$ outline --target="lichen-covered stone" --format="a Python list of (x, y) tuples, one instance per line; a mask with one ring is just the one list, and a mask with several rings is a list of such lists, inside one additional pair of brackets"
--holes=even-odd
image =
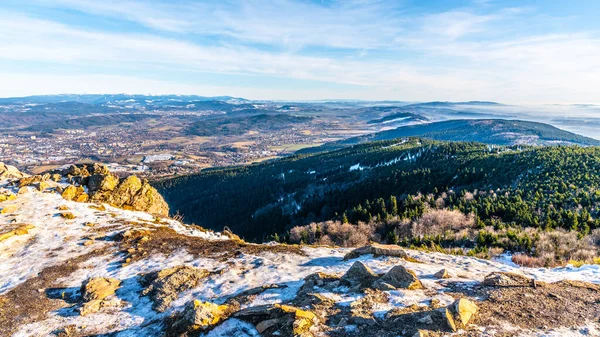
[(422, 284), (416, 275), (413, 271), (405, 268), (404, 266), (399, 265), (395, 266), (390, 270), (383, 276), (375, 282), (374, 287), (381, 290), (393, 290), (398, 288), (411, 290), (420, 289), (424, 288)]
[(142, 187), (142, 182), (137, 176), (131, 175), (121, 181), (112, 194), (112, 199), (110, 203), (118, 206), (127, 205), (131, 204), (132, 200), (140, 190)]
[(483, 284), (487, 286), (504, 287), (523, 287), (534, 286), (534, 280), (522, 275), (514, 273), (506, 272), (494, 272), (487, 275), (484, 279)]
[(1, 242), (11, 237), (15, 236), (24, 235), (29, 233), (29, 230), (33, 229), (36, 226), (29, 224), (21, 224), (19, 225), (13, 229), (0, 234), (0, 242)]
[(160, 312), (165, 311), (173, 301), (177, 299), (180, 293), (196, 287), (200, 280), (206, 277), (210, 274), (207, 270), (196, 268), (189, 266), (176, 266), (178, 267), (167, 268), (155, 273), (148, 274), (144, 278), (144, 282), (150, 284), (141, 294), (148, 295), (153, 299), (154, 304), (153, 308)]
[(28, 175), (21, 172), (14, 166), (10, 165), (7, 165), (1, 162), (0, 163), (0, 179), (17, 179), (25, 177), (29, 176)]
[(343, 280), (353, 285), (359, 285), (363, 287), (368, 287), (377, 279), (378, 275), (371, 270), (370, 268), (360, 261), (356, 261), (342, 277), (342, 281)]
[(87, 315), (96, 313), (109, 308), (118, 308), (123, 305), (123, 301), (117, 298), (113, 297), (108, 299), (102, 300), (93, 300), (83, 303), (79, 310), (81, 316), (85, 316)]
[(369, 245), (357, 248), (353, 250), (344, 256), (344, 260), (354, 259), (362, 255), (366, 255), (371, 254), (376, 257), (381, 256), (388, 256), (404, 258), (409, 258), (404, 249), (396, 245), (387, 245), (374, 243)]
[(181, 314), (173, 324), (175, 328), (180, 331), (203, 331), (215, 325), (225, 319), (231, 314), (232, 308), (227, 305), (219, 305), (214, 303), (195, 300), (188, 303)]
[(442, 279), (446, 279), (451, 277), (449, 273), (446, 269), (441, 269), (441, 270), (435, 273), (434, 276), (435, 278)]
[(151, 186), (145, 181), (137, 194), (133, 198), (130, 205), (136, 210), (147, 212), (153, 214), (157, 214), (167, 216), (169, 209), (167, 204), (163, 198), (157, 190)]
[(463, 326), (467, 325), (478, 310), (477, 305), (473, 302), (465, 298), (461, 298), (454, 302), (453, 307), (454, 311), (456, 314), (458, 319)]
[(106, 174), (94, 174), (89, 177), (87, 185), (90, 192), (94, 193), (98, 191), (112, 191), (116, 188), (119, 183), (119, 178), (111, 173)]
[(63, 189), (61, 196), (66, 200), (73, 201), (77, 201), (83, 194), (87, 195), (85, 192), (84, 188), (81, 186), (78, 186), (70, 185)]
[(112, 278), (100, 277), (90, 279), (86, 280), (82, 285), (81, 290), (81, 294), (84, 301), (88, 302), (94, 300), (103, 300), (109, 296), (113, 295), (119, 287), (122, 281)]

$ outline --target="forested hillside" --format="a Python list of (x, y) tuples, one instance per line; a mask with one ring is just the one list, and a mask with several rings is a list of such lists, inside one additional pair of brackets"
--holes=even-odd
[(402, 126), (395, 129), (351, 138), (323, 145), (319, 147), (304, 149), (301, 153), (306, 153), (339, 149), (348, 146), (373, 141), (394, 139), (400, 137), (420, 137), (437, 140), (450, 141), (469, 141), (480, 142), (488, 144), (505, 145), (600, 145), (600, 141), (563, 130), (548, 124), (518, 120), (488, 119), (474, 119), (468, 120), (460, 119), (431, 123)]
[[(501, 234), (490, 232), (477, 240), (482, 247), (509, 246), (520, 251), (532, 251), (536, 233), (519, 235), (525, 227), (545, 230), (560, 229), (576, 232), (581, 238), (600, 226), (597, 206), (600, 199), (600, 147), (495, 147), (478, 143), (456, 142), (441, 142), (418, 139), (398, 139), (360, 145), (337, 151), (312, 156), (301, 155), (258, 165), (209, 171), (198, 175), (181, 177), (160, 182), (158, 186), (173, 210), (181, 213), (188, 221), (214, 229), (221, 229), (226, 226), (248, 239), (264, 240), (277, 233), (281, 241), (291, 227), (329, 220), (353, 224), (361, 222), (376, 224), (378, 234), (382, 241), (398, 242), (406, 239), (421, 245), (424, 235), (442, 235), (445, 231), (425, 231), (416, 236), (401, 232), (403, 223), (422, 219), (427, 212), (442, 210), (453, 213), (435, 215), (454, 217), (459, 212), (467, 217), (460, 226), (482, 229), (488, 227), (505, 231)], [(517, 228), (517, 232), (507, 233), (506, 228)], [(441, 236), (434, 240), (438, 244), (444, 240)], [(446, 220), (434, 219), (434, 223)]]

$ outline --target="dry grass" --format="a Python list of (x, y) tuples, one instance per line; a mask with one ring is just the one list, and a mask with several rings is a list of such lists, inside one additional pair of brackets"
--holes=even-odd
[(162, 254), (166, 256), (178, 251), (183, 250), (192, 255), (206, 257), (218, 257), (222, 259), (226, 259), (231, 258), (243, 253), (248, 254), (258, 254), (263, 252), (290, 253), (301, 255), (305, 254), (298, 246), (286, 245), (277, 245), (269, 246), (265, 245), (249, 244), (239, 240), (207, 240), (199, 237), (189, 236), (178, 233), (174, 230), (160, 225), (150, 229), (129, 230), (122, 234), (120, 240), (120, 250), (127, 253), (124, 263), (127, 263), (142, 259), (147, 256), (157, 254)]
[(546, 267), (546, 261), (542, 258), (529, 256), (525, 254), (516, 254), (511, 257), (512, 262), (520, 266), (532, 268)]

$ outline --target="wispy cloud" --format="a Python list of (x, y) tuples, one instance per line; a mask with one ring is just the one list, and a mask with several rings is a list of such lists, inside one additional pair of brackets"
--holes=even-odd
[(230, 37), (240, 42), (247, 42), (273, 44), (285, 46), (301, 46), (308, 45), (347, 48), (374, 48), (386, 45), (402, 30), (401, 25), (404, 20), (398, 13), (397, 5), (378, 1), (333, 1), (327, 6), (307, 1), (277, 0), (241, 0), (204, 2), (192, 1), (165, 2), (159, 1), (128, 1), (106, 0), (101, 2), (92, 0), (38, 0), (38, 3), (51, 7), (65, 7), (96, 15), (102, 15), (132, 21), (153, 29), (161, 31)]
[[(422, 100), (438, 99), (455, 100), (481, 99), (507, 101), (590, 101), (600, 83), (600, 70), (595, 57), (600, 51), (600, 40), (594, 31), (543, 31), (527, 34), (528, 20), (535, 19), (535, 9), (499, 7), (494, 2), (440, 11), (416, 11), (395, 1), (366, 0), (319, 2), (284, 0), (233, 0), (220, 2), (112, 0), (36, 0), (37, 13), (13, 8), (0, 11), (0, 77), (12, 76), (15, 81), (27, 77), (26, 71), (16, 72), (10, 67), (14, 62), (78, 67), (79, 74), (53, 74), (50, 65), (29, 76), (40, 86), (54, 77), (57, 81), (83, 80), (91, 91), (98, 90), (111, 79), (120, 78), (120, 85), (112, 87), (129, 91), (173, 88), (180, 91), (201, 90), (223, 90), (218, 94), (229, 94), (228, 90), (237, 90), (241, 96), (258, 95), (250, 98), (318, 98), (328, 97)], [(50, 9), (76, 11), (81, 15), (137, 25), (143, 29), (117, 31), (79, 21), (72, 22), (38, 14)], [(208, 83), (206, 73), (245, 77), (244, 85), (225, 87)], [(303, 87), (267, 86), (268, 78), (306, 82)], [(326, 90), (309, 87), (313, 82), (330, 83), (339, 87)], [(160, 78), (165, 73), (178, 73), (182, 79), (178, 86), (172, 78)], [(10, 89), (0, 86), (0, 95)], [(546, 16), (543, 22), (548, 23), (553, 19)], [(92, 79), (104, 84), (93, 85)]]

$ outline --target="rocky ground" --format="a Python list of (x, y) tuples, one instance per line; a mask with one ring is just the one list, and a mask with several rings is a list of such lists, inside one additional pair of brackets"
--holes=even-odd
[(400, 249), (396, 246), (375, 245), (354, 249), (245, 243), (232, 233), (215, 233), (165, 217), (168, 210), (161, 197), (145, 182), (136, 178), (116, 179), (101, 167), (67, 167), (47, 175), (29, 177), (0, 164), (0, 336), (382, 336), (600, 336), (600, 268), (593, 266), (540, 269), (519, 268), (506, 260), (489, 261), (474, 258)]

